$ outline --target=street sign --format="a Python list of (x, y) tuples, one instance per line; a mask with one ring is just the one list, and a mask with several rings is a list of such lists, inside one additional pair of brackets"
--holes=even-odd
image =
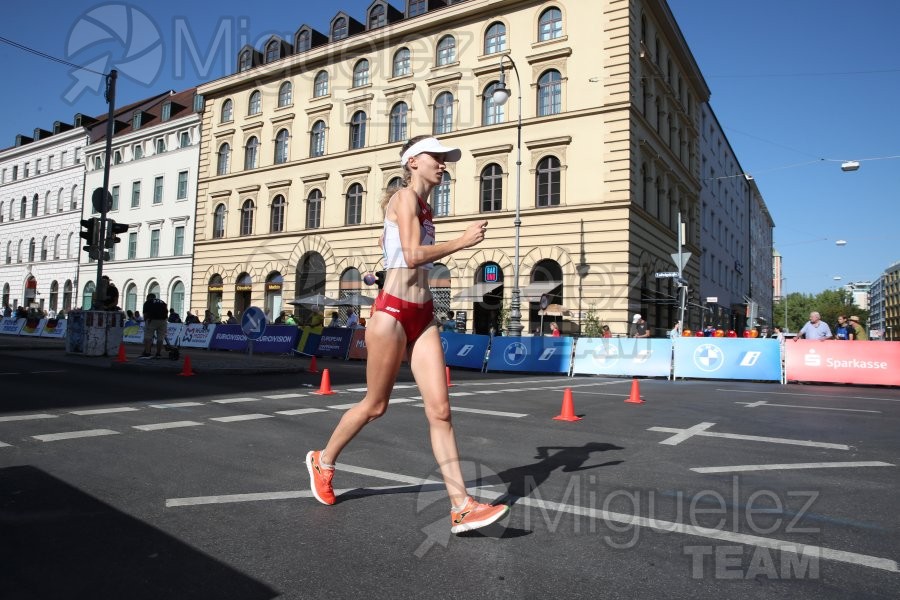
[(718, 297), (713, 297), (715, 296), (711, 297), (707, 297), (706, 300), (707, 303), (718, 303)]
[(656, 272), (655, 274), (656, 278), (674, 278), (678, 277), (678, 272)]
[(263, 336), (267, 324), (267, 320), (264, 311), (258, 307), (250, 306), (243, 314), (241, 320), (241, 328), (243, 332), (249, 340), (256, 340)]
[(681, 254), (675, 253), (670, 254), (671, 257), (675, 265), (679, 270), (679, 271), (683, 271), (688, 262), (689, 258), (692, 256), (692, 252), (682, 252)]
[(113, 203), (113, 198), (110, 192), (101, 187), (97, 187), (92, 194), (92, 205), (96, 213), (101, 213), (110, 211)]

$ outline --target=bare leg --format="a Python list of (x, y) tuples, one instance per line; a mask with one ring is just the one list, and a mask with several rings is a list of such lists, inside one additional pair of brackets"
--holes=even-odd
[(448, 389), (446, 383), (444, 357), (437, 326), (431, 325), (415, 342), (411, 351), (411, 366), (414, 377), (422, 395), (429, 427), (433, 453), (441, 470), (452, 506), (457, 507), (462, 506), (468, 495), (460, 468), (458, 451), (451, 419)]
[(367, 423), (383, 415), (387, 408), (390, 396), (403, 356), (406, 338), (402, 327), (399, 322), (388, 314), (377, 313), (368, 321), (365, 336), (368, 353), (366, 369), (367, 389), (366, 395), (357, 405), (345, 412), (322, 453), (321, 460), (326, 463), (334, 464), (343, 448), (352, 440)]

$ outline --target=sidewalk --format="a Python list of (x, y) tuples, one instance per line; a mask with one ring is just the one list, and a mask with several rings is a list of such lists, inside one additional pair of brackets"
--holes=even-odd
[[(66, 354), (65, 349), (65, 340), (35, 337), (0, 335), (0, 354), (24, 353), (48, 361), (96, 367), (178, 373), (183, 370), (186, 358), (190, 357), (192, 371), (198, 374), (220, 373), (241, 374), (270, 373), (294, 373), (307, 371), (311, 362), (310, 358), (290, 355), (256, 354), (251, 356), (247, 353), (186, 348), (180, 348), (180, 358), (176, 361), (170, 360), (166, 352), (161, 359), (138, 359), (143, 350), (141, 345), (125, 344), (127, 362), (117, 362), (117, 356), (91, 357), (78, 354)], [(337, 368), (364, 371), (365, 363), (361, 361), (348, 361), (321, 358), (317, 360), (319, 371), (325, 368), (333, 369)]]

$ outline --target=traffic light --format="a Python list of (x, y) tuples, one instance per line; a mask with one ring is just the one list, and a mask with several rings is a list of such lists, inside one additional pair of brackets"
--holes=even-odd
[(80, 222), (83, 229), (79, 234), (81, 238), (87, 240), (87, 244), (82, 249), (90, 253), (93, 250), (97, 250), (99, 246), (100, 224), (100, 218), (91, 218), (89, 219), (82, 219)]
[(121, 238), (117, 237), (117, 234), (127, 232), (129, 228), (129, 224), (121, 224), (114, 221), (115, 220), (107, 219), (107, 230), (104, 242), (104, 246), (107, 248), (111, 248), (116, 244), (121, 241)]

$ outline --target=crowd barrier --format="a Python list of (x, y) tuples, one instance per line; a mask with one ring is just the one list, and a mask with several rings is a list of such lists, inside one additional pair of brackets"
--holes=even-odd
[[(683, 337), (672, 339), (582, 338), (538, 336), (521, 338), (442, 332), (440, 336), (446, 363), (450, 367), (494, 371), (635, 377), (665, 377), (734, 380), (816, 382), (900, 386), (900, 342), (868, 341), (788, 341), (782, 345), (775, 339)], [(299, 328), (289, 325), (269, 325), (261, 338), (254, 341), (254, 353), (289, 353), (296, 350), (305, 354), (339, 359), (366, 360), (365, 329), (327, 328)], [(170, 324), (167, 329), (168, 342), (189, 348), (247, 351), (248, 342), (239, 325)], [(9, 318), (0, 319), (0, 335), (66, 338), (68, 320)], [(127, 321), (124, 330), (124, 342), (143, 344), (143, 325)]]

